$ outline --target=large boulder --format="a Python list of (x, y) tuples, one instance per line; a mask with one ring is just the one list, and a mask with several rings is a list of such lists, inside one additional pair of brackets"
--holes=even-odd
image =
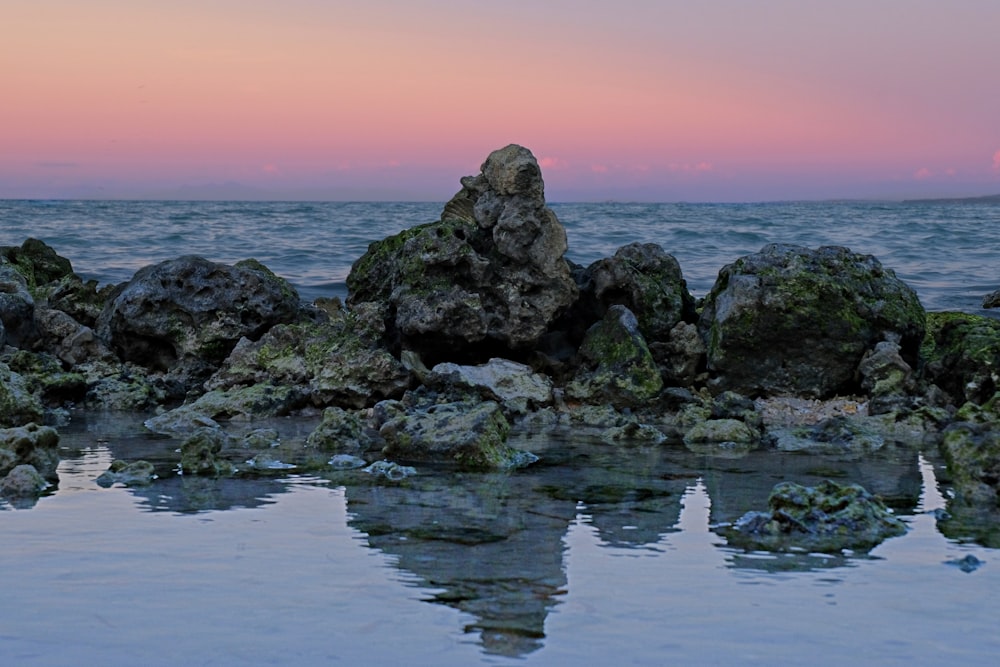
[(276, 276), (256, 260), (246, 260), (231, 266), (214, 263), (197, 256), (185, 256), (143, 268), (113, 293), (97, 321), (96, 331), (123, 360), (134, 362), (149, 369), (172, 372), (187, 391), (205, 380), (222, 362), (241, 338), (257, 339), (274, 325), (295, 320), (301, 304), (298, 295), (288, 282)]
[(54, 481), (58, 480), (57, 468), (59, 461), (58, 443), (60, 435), (52, 428), (31, 423), (26, 425), (12, 428), (0, 429), (0, 478), (5, 476), (18, 466), (24, 464), (31, 465), (43, 478)]
[(35, 320), (35, 301), (30, 291), (28, 282), (16, 266), (0, 258), (0, 328), (4, 333), (3, 342), (12, 346), (29, 349), (37, 342), (38, 332)]
[(814, 250), (794, 245), (772, 244), (723, 268), (711, 292), (707, 295), (698, 326), (707, 348), (707, 363), (713, 391), (732, 390), (748, 395), (795, 395), (818, 398), (855, 390), (855, 373), (866, 352), (885, 339), (899, 344), (901, 358), (913, 366), (924, 334), (925, 314), (915, 292), (872, 256), (855, 253), (845, 248), (829, 246)]
[(556, 317), (576, 299), (577, 291), (564, 255), (567, 246), (565, 230), (545, 202), (541, 172), (532, 152), (515, 144), (491, 153), (478, 175), (461, 178), (462, 190), (446, 205), (439, 221), (413, 228), (370, 245), (368, 251), (355, 262), (347, 279), (349, 306), (369, 301), (385, 304), (389, 338), (401, 348), (417, 351), (429, 364), (449, 360), (484, 361), (505, 351), (530, 348), (544, 334)]

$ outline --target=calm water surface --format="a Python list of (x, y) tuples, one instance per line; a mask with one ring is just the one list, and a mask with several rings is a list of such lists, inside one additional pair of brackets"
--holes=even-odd
[[(932, 454), (893, 448), (865, 458), (758, 451), (737, 460), (688, 452), (683, 446), (613, 447), (583, 433), (568, 440), (528, 439), (521, 443), (543, 456), (539, 464), (513, 474), (456, 474), (428, 469), (401, 483), (373, 480), (364, 472), (222, 480), (177, 476), (170, 471), (178, 442), (144, 434), (138, 418), (79, 415), (63, 432), (59, 488), (30, 507), (0, 511), (0, 569), (5, 579), (0, 618), (0, 665), (513, 664), (773, 664), (987, 665), (1000, 649), (994, 622), (1000, 609), (1000, 551), (943, 537), (930, 511), (945, 507), (947, 490), (936, 482), (940, 464)], [(826, 477), (856, 481), (881, 494), (909, 524), (909, 531), (866, 554), (827, 555), (750, 553), (731, 548), (709, 527), (763, 507), (772, 484), (783, 479), (812, 484)], [(100, 488), (94, 479), (117, 457), (146, 458), (157, 464), (164, 478), (146, 488)], [(969, 573), (950, 563), (971, 554), (984, 563)], [(289, 438), (311, 427), (286, 419), (277, 424)]]

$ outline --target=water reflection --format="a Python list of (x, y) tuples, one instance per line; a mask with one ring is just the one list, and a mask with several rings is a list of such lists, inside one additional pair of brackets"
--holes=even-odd
[[(516, 657), (550, 654), (553, 632), (564, 633), (569, 619), (579, 633), (591, 624), (608, 623), (609, 614), (637, 618), (637, 633), (664, 621), (654, 612), (664, 599), (699, 599), (701, 604), (676, 624), (690, 634), (698, 618), (709, 624), (734, 595), (732, 585), (770, 586), (812, 573), (824, 573), (813, 585), (833, 588), (861, 566), (887, 558), (903, 566), (911, 559), (939, 568), (963, 556), (938, 530), (935, 513), (947, 504), (935, 475), (936, 458), (889, 446), (861, 461), (848, 455), (756, 451), (737, 459), (694, 453), (680, 446), (628, 447), (608, 444), (583, 432), (531, 443), (529, 448), (543, 456), (538, 464), (513, 474), (464, 474), (424, 467), (417, 476), (394, 482), (358, 471), (331, 472), (317, 477), (289, 476), (213, 479), (172, 474), (177, 441), (151, 437), (117, 421), (66, 430), (59, 494), (127, 495), (143, 513), (186, 515), (197, 512), (206, 521), (217, 511), (248, 507), (280, 515), (292, 488), (326, 486), (339, 491), (345, 506), (343, 522), (359, 542), (399, 573), (399, 579), (418, 590), (422, 601), (461, 612), (459, 630), (472, 637), (485, 654)], [(909, 534), (883, 544), (868, 555), (776, 554), (730, 548), (713, 527), (765, 506), (771, 489), (778, 480), (814, 484), (826, 478), (856, 482), (882, 495), (912, 525)], [(115, 458), (152, 460), (164, 476), (150, 487), (100, 489), (93, 481)], [(618, 601), (617, 586), (637, 598)], [(135, 530), (145, 530), (143, 521), (133, 519)]]

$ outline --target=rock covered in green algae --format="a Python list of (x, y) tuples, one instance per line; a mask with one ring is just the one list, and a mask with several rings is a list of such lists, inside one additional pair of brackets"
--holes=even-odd
[(722, 531), (730, 544), (744, 548), (776, 551), (801, 550), (835, 553), (844, 550), (867, 551), (890, 537), (906, 533), (906, 524), (887, 508), (881, 500), (856, 484), (842, 486), (831, 481), (825, 481), (813, 488), (789, 482), (776, 484), (769, 497), (769, 510), (764, 512), (749, 512)]
[(375, 420), (385, 444), (383, 452), (386, 456), (404, 461), (412, 461), (451, 464), (466, 470), (485, 470), (508, 469), (524, 466), (538, 459), (534, 455), (514, 449), (506, 443), (510, 428), (500, 406), (493, 401), (463, 400), (447, 400), (443, 402), (419, 399), (415, 401), (384, 401), (375, 407)]
[(1000, 386), (1000, 320), (972, 314), (952, 312), (939, 312), (927, 314), (927, 333), (920, 351), (924, 363), (923, 370), (924, 378), (940, 387), (958, 404), (968, 401), (979, 403), (987, 401)]
[(106, 488), (118, 483), (128, 486), (144, 486), (152, 483), (158, 476), (152, 463), (144, 460), (129, 462), (116, 458), (111, 464), (108, 470), (97, 477), (96, 482), (99, 486)]
[(359, 413), (336, 407), (329, 407), (324, 410), (321, 422), (306, 439), (306, 445), (327, 452), (350, 453), (358, 453), (369, 451), (380, 444), (380, 440), (372, 431), (371, 425)]
[(24, 498), (31, 498), (39, 496), (49, 485), (32, 464), (22, 464), (16, 466), (0, 480), (0, 495), (11, 499)]
[(246, 387), (239, 387), (228, 390), (216, 390), (210, 391), (190, 402), (146, 420), (145, 426), (153, 432), (169, 435), (182, 436), (205, 426), (211, 427), (218, 424), (217, 420), (249, 421), (269, 417), (285, 415), (302, 404), (301, 392), (294, 386), (273, 386), (268, 383)]
[(452, 359), (457, 351), (466, 358), (485, 359), (479, 347), (519, 349), (531, 348), (578, 294), (564, 255), (567, 248), (566, 232), (545, 201), (541, 172), (535, 157), (525, 148), (513, 144), (489, 154), (479, 175), (462, 178), (462, 190), (445, 206), (440, 221), (413, 228), (370, 245), (368, 251), (355, 262), (347, 279), (349, 307), (366, 301), (384, 303), (390, 332), (400, 337), (403, 348), (415, 350), (430, 363)]
[(590, 328), (580, 348), (580, 354), (584, 361), (577, 376), (567, 387), (567, 395), (583, 402), (608, 403), (619, 408), (634, 406), (650, 400), (658, 394), (663, 386), (662, 378), (639, 328), (635, 315), (626, 306), (617, 305), (610, 307), (602, 320)]
[(546, 376), (533, 372), (529, 366), (505, 359), (492, 358), (487, 363), (473, 366), (445, 363), (434, 366), (426, 383), (441, 384), (447, 380), (462, 388), (475, 390), (481, 393), (485, 399), (498, 401), (510, 412), (520, 414), (527, 412), (530, 407), (542, 407), (553, 404), (553, 390), (552, 381)]
[(925, 329), (925, 314), (915, 292), (872, 256), (858, 254), (841, 247), (822, 247), (816, 250), (790, 245), (772, 244), (723, 268), (705, 302), (698, 326), (706, 345), (708, 370), (714, 375), (711, 384), (717, 390), (731, 389), (750, 396), (767, 395), (795, 395), (818, 399), (851, 389), (858, 365), (867, 350), (886, 338), (898, 339), (903, 359), (915, 359)]
[(351, 313), (341, 311), (330, 316), (327, 322), (307, 322), (275, 326), (256, 342), (245, 339), (240, 341), (220, 369), (206, 384), (207, 389), (222, 389), (264, 383), (297, 387), (311, 405), (318, 406), (335, 405), (358, 408), (369, 406), (381, 399), (400, 396), (410, 383), (410, 375), (403, 365), (377, 344), (377, 332), (372, 331), (365, 321)]
[(29, 464), (46, 479), (55, 481), (59, 478), (56, 471), (59, 461), (58, 446), (59, 436), (56, 430), (48, 426), (39, 426), (33, 422), (19, 427), (0, 429), (0, 476), (6, 475), (15, 467), (22, 464)]
[(958, 422), (950, 425), (944, 430), (941, 447), (956, 494), (956, 499), (961, 503), (997, 509), (1000, 487), (1000, 425), (996, 420), (984, 423)]
[(0, 425), (18, 426), (34, 422), (42, 422), (44, 415), (44, 408), (39, 398), (31, 391), (25, 378), (0, 361)]
[(210, 476), (219, 476), (232, 474), (235, 470), (234, 466), (220, 455), (228, 437), (218, 429), (203, 428), (188, 437), (181, 445), (181, 457), (180, 468), (183, 473)]

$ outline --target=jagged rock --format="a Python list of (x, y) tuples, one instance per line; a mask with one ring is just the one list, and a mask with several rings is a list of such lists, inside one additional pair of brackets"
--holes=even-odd
[(389, 335), (400, 348), (416, 350), (430, 365), (442, 361), (483, 361), (499, 351), (532, 348), (557, 316), (576, 299), (576, 287), (564, 256), (567, 247), (565, 231), (545, 202), (541, 172), (533, 155), (523, 147), (511, 145), (490, 154), (479, 175), (462, 178), (462, 189), (445, 207), (440, 221), (413, 228), (370, 245), (368, 251), (354, 264), (347, 280), (349, 307), (365, 302), (384, 303)]
[(868, 410), (870, 415), (885, 414), (907, 408), (911, 403), (911, 397), (917, 389), (911, 366), (904, 361), (900, 354), (900, 346), (895, 341), (881, 341), (873, 349), (866, 353), (858, 367), (858, 371), (862, 378), (861, 386), (870, 396)]
[(925, 326), (925, 315), (915, 292), (872, 256), (856, 254), (845, 248), (828, 246), (814, 250), (792, 245), (772, 244), (723, 268), (705, 302), (698, 328), (706, 344), (708, 370), (713, 376), (710, 385), (715, 391), (731, 389), (747, 395), (792, 395), (821, 398), (838, 393), (851, 393), (856, 369), (866, 351), (882, 340), (898, 340), (902, 359), (915, 361)]
[(28, 282), (15, 266), (0, 260), (0, 321), (3, 325), (5, 342), (11, 346), (29, 349), (37, 342), (38, 333), (34, 318), (35, 301), (29, 290)]
[(749, 512), (723, 531), (730, 544), (744, 548), (783, 551), (794, 549), (832, 553), (840, 552), (846, 549), (867, 551), (886, 539), (906, 533), (906, 525), (887, 508), (881, 500), (858, 485), (839, 485), (829, 480), (814, 487), (807, 487), (788, 482), (779, 483), (773, 489), (768, 500), (769, 510), (764, 512)]
[(145, 369), (130, 363), (99, 361), (91, 361), (76, 365), (74, 371), (82, 375), (86, 384), (86, 393), (83, 400), (86, 407), (105, 410), (129, 411), (146, 410), (160, 405), (168, 393), (177, 394), (180, 390), (168, 391), (156, 377), (150, 377)]
[(19, 246), (12, 246), (0, 247), (0, 258), (14, 266), (25, 279), (28, 286), (31, 290), (39, 290), (50, 283), (57, 282), (73, 275), (72, 267), (69, 260), (60, 256), (49, 246), (42, 241), (34, 238), (28, 238)]
[(255, 260), (245, 260), (233, 266), (217, 264), (196, 256), (185, 256), (140, 269), (132, 279), (115, 290), (98, 319), (96, 331), (122, 358), (153, 370), (170, 371), (187, 390), (196, 389), (222, 362), (241, 338), (257, 339), (274, 325), (295, 320), (299, 311), (299, 297), (291, 286)]
[(687, 322), (679, 322), (670, 331), (666, 340), (651, 344), (650, 349), (660, 365), (666, 383), (678, 386), (690, 386), (698, 381), (704, 370), (706, 347), (698, 332), (697, 326)]
[(103, 342), (98, 339), (92, 329), (77, 322), (73, 317), (62, 311), (46, 307), (39, 307), (34, 311), (41, 347), (71, 366), (90, 360), (101, 360), (110, 361), (114, 359), (114, 355)]
[[(680, 266), (675, 258), (664, 251), (661, 246), (653, 243), (633, 243), (618, 249), (613, 257), (599, 260), (590, 265), (583, 274), (580, 304), (588, 304), (593, 313), (585, 313), (582, 308), (574, 308), (575, 314), (588, 323), (602, 318), (612, 305), (623, 305), (635, 314), (641, 331), (651, 349), (656, 349), (656, 344), (670, 340), (672, 329), (683, 321), (695, 322), (694, 300), (688, 291)], [(654, 352), (654, 357), (661, 361), (660, 357)]]
[(117, 483), (127, 486), (144, 486), (152, 483), (158, 476), (155, 471), (153, 464), (144, 460), (128, 462), (116, 458), (112, 463), (107, 471), (98, 476), (95, 481), (100, 487), (107, 488)]
[(275, 385), (296, 387), (313, 406), (335, 405), (357, 408), (369, 406), (382, 399), (400, 396), (410, 384), (410, 374), (399, 361), (377, 346), (366, 324), (351, 314), (342, 312), (332, 316), (329, 322), (310, 322), (275, 326), (256, 343), (244, 338), (238, 343), (220, 369), (205, 385), (207, 389), (224, 389), (266, 382)]
[(44, 478), (53, 481), (58, 479), (57, 468), (59, 461), (58, 447), (59, 437), (56, 429), (31, 423), (26, 425), (12, 428), (0, 429), (0, 476), (6, 475), (18, 465), (29, 464)]
[(502, 404), (506, 410), (518, 414), (527, 412), (530, 407), (543, 407), (551, 404), (553, 400), (553, 389), (551, 380), (545, 376), (534, 372), (529, 366), (505, 359), (493, 358), (485, 364), (475, 366), (461, 365), (448, 362), (436, 365), (425, 383), (433, 385), (450, 382), (459, 387), (477, 390), (485, 400), (494, 400)]
[(662, 378), (643, 337), (634, 314), (625, 306), (615, 305), (608, 309), (604, 318), (589, 330), (580, 349), (583, 362), (577, 376), (566, 388), (567, 396), (586, 402), (608, 403), (617, 408), (634, 406), (654, 398), (663, 387)]
[(987, 309), (1000, 307), (1000, 289), (987, 295), (983, 299), (982, 304), (982, 308)]
[(517, 468), (532, 462), (538, 458), (528, 453), (515, 450), (506, 443), (510, 428), (499, 405), (493, 401), (455, 400), (439, 403), (434, 400), (416, 400), (411, 396), (403, 401), (383, 401), (375, 406), (375, 423), (384, 442), (383, 455), (403, 461), (450, 464), (466, 470), (491, 470)]
[(923, 375), (926, 380), (934, 383), (949, 395), (957, 405), (968, 401), (984, 403), (1000, 388), (1000, 320), (971, 314), (954, 312), (937, 312), (927, 314), (927, 333), (920, 351), (923, 362)]

